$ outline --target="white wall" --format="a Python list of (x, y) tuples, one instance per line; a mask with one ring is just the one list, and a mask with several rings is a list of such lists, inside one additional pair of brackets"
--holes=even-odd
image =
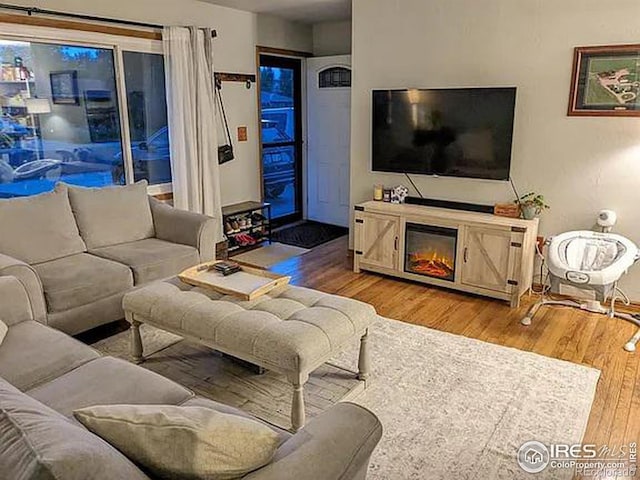
[[(399, 175), (374, 174), (370, 172), (371, 136), (371, 90), (378, 88), (481, 86), (516, 85), (518, 92), (512, 174), (521, 192), (536, 190), (545, 194), (552, 208), (541, 220), (542, 233), (548, 235), (574, 229), (592, 228), (597, 210), (607, 207), (618, 211), (619, 221), (616, 231), (640, 243), (640, 118), (571, 118), (566, 116), (574, 46), (638, 43), (640, 36), (640, 2), (633, 0), (606, 2), (599, 0), (455, 0), (426, 2), (422, 0), (353, 0), (353, 56), (351, 201), (355, 203), (371, 198), (373, 185), (378, 182), (393, 185), (407, 182)], [(417, 177), (416, 182), (427, 197), (487, 203), (513, 199), (507, 183), (460, 179)], [(633, 299), (640, 300), (640, 267), (636, 267), (622, 284)]]
[[(225, 72), (256, 73), (255, 46), (259, 44), (281, 48), (312, 50), (312, 39), (310, 26), (306, 40), (297, 25), (292, 26), (283, 21), (265, 24), (259, 29), (258, 15), (194, 0), (15, 0), (13, 4), (145, 22), (164, 25), (195, 25), (215, 28), (219, 34), (215, 44), (216, 70)], [(249, 142), (233, 143), (237, 159), (221, 166), (222, 183), (221, 188), (222, 201), (225, 205), (247, 200), (260, 200), (260, 195), (257, 94), (255, 85), (249, 91), (241, 83), (225, 83), (223, 89), (224, 99), (233, 136), (238, 125), (248, 126)], [(290, 32), (298, 32), (297, 36)]]
[(352, 40), (352, 26), (351, 21), (342, 21), (340, 22), (324, 22), (313, 25), (313, 52), (315, 56), (322, 56), (345, 55), (351, 54)]
[(258, 45), (304, 52), (313, 52), (313, 39), (312, 26), (297, 22), (291, 22), (275, 16), (263, 14), (257, 15), (258, 37)]

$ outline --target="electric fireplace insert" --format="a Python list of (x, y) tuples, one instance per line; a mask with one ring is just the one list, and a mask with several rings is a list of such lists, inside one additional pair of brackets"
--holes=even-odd
[(405, 235), (405, 261), (404, 266), (405, 272), (431, 277), (453, 282), (455, 278), (455, 272), (457, 240), (458, 229), (411, 223), (407, 223)]

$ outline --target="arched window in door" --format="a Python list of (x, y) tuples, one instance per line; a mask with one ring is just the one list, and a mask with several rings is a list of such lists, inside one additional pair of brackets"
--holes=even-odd
[(344, 67), (330, 67), (319, 72), (319, 88), (338, 88), (351, 87), (351, 69)]

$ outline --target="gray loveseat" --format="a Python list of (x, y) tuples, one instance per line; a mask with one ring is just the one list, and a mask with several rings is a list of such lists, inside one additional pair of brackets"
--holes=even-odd
[(53, 192), (25, 198), (0, 200), (0, 275), (13, 275), (23, 283), (30, 295), (34, 319), (73, 335), (122, 318), (122, 296), (135, 286), (170, 277), (191, 266), (215, 258), (216, 221), (209, 217), (175, 209), (148, 196), (146, 181), (127, 186), (102, 188), (83, 188), (58, 184)]
[[(243, 412), (197, 396), (181, 386), (157, 374), (122, 360), (102, 356), (96, 351), (61, 332), (34, 321), (35, 309), (23, 284), (12, 276), (0, 277), (0, 318), (9, 326), (7, 335), (0, 345), (0, 478), (40, 480), (144, 480), (150, 478), (117, 450), (81, 426), (72, 416), (73, 410), (92, 405), (121, 404), (163, 404), (201, 406), (232, 414), (246, 416)], [(243, 477), (250, 480), (364, 480), (371, 454), (381, 437), (382, 429), (378, 419), (364, 408), (347, 403), (337, 405), (314, 419), (295, 435), (275, 429), (282, 441), (272, 463)]]

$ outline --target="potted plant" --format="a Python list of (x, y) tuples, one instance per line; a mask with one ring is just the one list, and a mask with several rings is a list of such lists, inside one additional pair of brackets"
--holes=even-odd
[(519, 204), (522, 215), (524, 219), (530, 220), (541, 214), (545, 210), (549, 209), (550, 207), (545, 201), (544, 196), (540, 194), (536, 194), (535, 192), (531, 192), (519, 198), (517, 203)]

